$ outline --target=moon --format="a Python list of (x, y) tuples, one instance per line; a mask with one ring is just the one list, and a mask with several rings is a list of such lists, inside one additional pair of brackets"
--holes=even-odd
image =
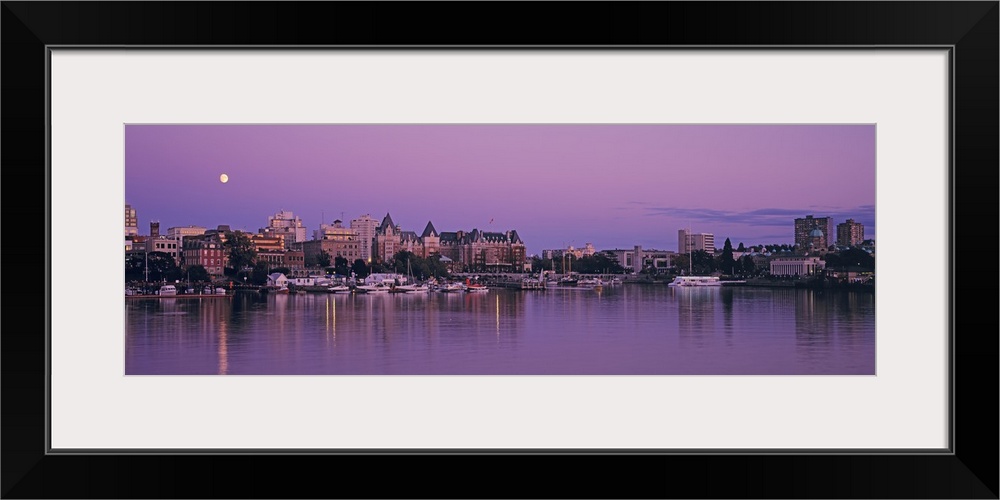
[(220, 175), (220, 178), (219, 178), (222, 183), (227, 183), (229, 179), (228, 175), (224, 173)]

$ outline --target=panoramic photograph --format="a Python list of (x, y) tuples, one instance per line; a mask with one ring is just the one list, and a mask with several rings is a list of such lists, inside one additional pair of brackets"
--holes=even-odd
[(866, 124), (125, 124), (124, 375), (876, 375), (875, 261), (876, 125)]

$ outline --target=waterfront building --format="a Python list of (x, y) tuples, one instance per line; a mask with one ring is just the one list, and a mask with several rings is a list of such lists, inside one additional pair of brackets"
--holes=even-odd
[(462, 246), (461, 256), (463, 264), (475, 270), (517, 272), (522, 269), (526, 258), (525, 246), (519, 237), (516, 231), (510, 230), (502, 233), (498, 232), (486, 232), (474, 229), (466, 234)]
[(306, 267), (305, 262), (305, 253), (301, 250), (293, 249), (285, 250), (283, 266), (289, 269), (289, 275), (298, 277), (299, 276), (307, 276), (309, 272)]
[(131, 205), (126, 203), (124, 207), (125, 214), (124, 218), (125, 226), (125, 236), (138, 236), (138, 225), (137, 212)]
[(203, 227), (190, 225), (189, 226), (168, 228), (167, 232), (167, 236), (180, 242), (184, 237), (193, 236), (199, 236), (205, 234), (207, 228)]
[(356, 233), (353, 229), (343, 227), (341, 220), (335, 220), (332, 225), (321, 225), (321, 229), (315, 232), (315, 239), (293, 244), (293, 248), (300, 249), (304, 252), (306, 266), (317, 265), (319, 256), (324, 252), (330, 256), (330, 265), (334, 264), (337, 257), (345, 258), (349, 265), (361, 257), (361, 245), (358, 241)]
[(158, 236), (154, 238), (151, 236), (145, 240), (145, 252), (161, 252), (170, 255), (178, 266), (181, 265), (182, 249), (176, 240), (173, 239), (166, 236)]
[(798, 253), (810, 255), (823, 254), (827, 253), (827, 240), (825, 235), (822, 230), (815, 228), (809, 232), (806, 248), (797, 247)]
[(810, 276), (814, 274), (825, 267), (825, 263), (819, 256), (810, 256), (806, 257), (800, 256), (791, 256), (789, 257), (775, 257), (771, 259), (769, 263), (770, 269), (770, 274), (774, 276)]
[(635, 250), (617, 249), (603, 250), (602, 252), (621, 266), (628, 272), (636, 272), (636, 262), (641, 262), (641, 257), (637, 260)]
[(285, 274), (281, 273), (273, 273), (267, 276), (267, 287), (284, 287), (288, 285), (288, 279)]
[(601, 252), (619, 264), (628, 272), (638, 272), (647, 267), (652, 267), (656, 269), (660, 269), (672, 267), (677, 253), (667, 250), (647, 249), (643, 249), (641, 245), (637, 245), (630, 249), (620, 249), (604, 250)]
[(183, 258), (184, 238), (200, 236), (206, 234), (206, 228), (198, 226), (189, 225), (184, 227), (174, 227), (168, 228), (166, 236), (174, 240), (177, 244), (177, 248), (182, 249), (181, 254), (181, 263), (186, 264)]
[(388, 212), (376, 229), (372, 256), (373, 262), (384, 262), (390, 260), (399, 251), (408, 251), (419, 257), (426, 258), (436, 255), (447, 257), (455, 268), (497, 271), (521, 271), (526, 261), (526, 248), (516, 231), (494, 232), (481, 231), (477, 229), (470, 231), (438, 232), (430, 220), (420, 235), (412, 231), (405, 231), (393, 222)]
[(261, 228), (259, 232), (267, 236), (283, 236), (285, 247), (289, 248), (293, 243), (306, 241), (307, 234), (306, 229), (300, 218), (296, 216), (290, 211), (281, 210), (273, 216), (268, 216), (268, 223), (265, 228)]
[(146, 253), (146, 244), (147, 236), (140, 235), (137, 235), (126, 238), (126, 257), (135, 254), (142, 255)]
[(686, 229), (682, 229), (678, 231), (678, 253), (688, 254), (694, 251), (702, 250), (712, 255), (716, 252), (713, 233), (692, 233)]
[(570, 245), (564, 250), (558, 250), (558, 256), (560, 257), (565, 254), (573, 255), (577, 259), (584, 257), (593, 256), (596, 252), (595, 248), (592, 243), (586, 243), (584, 248), (580, 249)]
[(426, 258), (440, 253), (440, 236), (436, 229), (429, 220), (426, 226), (420, 237), (423, 251), (421, 257)]
[(520, 272), (526, 262), (526, 252), (525, 245), (515, 230), (510, 230), (503, 232), (486, 232), (476, 229), (469, 231), (444, 232), (440, 233), (440, 254), (454, 262), (454, 267), (471, 270)]
[(251, 242), (256, 252), (256, 262), (264, 262), (268, 264), (269, 268), (285, 267), (285, 255), (287, 250), (284, 247), (283, 238), (279, 236), (267, 236), (263, 234), (257, 234), (251, 237)]
[(816, 243), (815, 237), (810, 234), (814, 229), (818, 229), (822, 232), (824, 247), (828, 246), (833, 240), (834, 234), (834, 223), (832, 218), (828, 217), (815, 217), (812, 215), (808, 215), (804, 218), (796, 218), (794, 221), (794, 240), (797, 251), (803, 253), (810, 247), (810, 243)]
[(373, 262), (384, 262), (390, 259), (400, 250), (401, 236), (401, 230), (393, 221), (388, 212), (380, 224), (376, 229), (372, 256)]
[(182, 247), (184, 266), (186, 268), (197, 265), (203, 266), (212, 278), (218, 278), (224, 276), (224, 270), (228, 262), (228, 251), (218, 233), (211, 233), (184, 237)]
[(845, 222), (837, 225), (837, 245), (841, 246), (850, 247), (861, 244), (864, 240), (864, 225), (857, 223), (852, 219), (847, 219)]
[(547, 259), (549, 260), (561, 258), (564, 250), (560, 249), (546, 249), (541, 251), (541, 255), (542, 259)]
[(355, 231), (359, 244), (361, 259), (368, 263), (372, 262), (372, 255), (375, 238), (376, 230), (380, 223), (375, 219), (371, 218), (369, 214), (364, 214), (355, 219), (350, 222), (350, 228)]

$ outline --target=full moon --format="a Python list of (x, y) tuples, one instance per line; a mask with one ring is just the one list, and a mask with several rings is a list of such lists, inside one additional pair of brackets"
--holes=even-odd
[(220, 181), (223, 183), (227, 183), (229, 179), (228, 175), (224, 173), (220, 175)]

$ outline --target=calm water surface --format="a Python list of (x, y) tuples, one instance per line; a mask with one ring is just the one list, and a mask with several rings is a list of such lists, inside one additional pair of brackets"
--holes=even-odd
[(544, 291), (491, 290), (487, 293), (361, 294), (236, 295), (230, 298), (178, 299), (126, 299), (125, 374), (240, 374), (491, 375), (564, 375), (807, 374), (875, 374), (875, 294), (860, 292), (731, 287), (677, 289), (664, 286), (623, 285), (602, 289), (552, 289)]

